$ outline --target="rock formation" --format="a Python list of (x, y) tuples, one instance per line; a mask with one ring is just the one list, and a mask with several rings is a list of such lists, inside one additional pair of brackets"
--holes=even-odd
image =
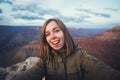
[(28, 58), (24, 61), (11, 66), (4, 68), (0, 67), (0, 80), (8, 80), (12, 77), (18, 74), (19, 73), (21, 73), (23, 71), (28, 70), (35, 65), (36, 65), (39, 60), (39, 58), (37, 57), (30, 57)]

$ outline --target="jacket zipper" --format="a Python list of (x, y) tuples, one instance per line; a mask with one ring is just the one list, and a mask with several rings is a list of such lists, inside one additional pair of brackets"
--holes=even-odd
[(63, 61), (65, 72), (65, 79), (63, 80), (68, 80), (67, 71), (66, 60), (66, 56), (63, 56)]

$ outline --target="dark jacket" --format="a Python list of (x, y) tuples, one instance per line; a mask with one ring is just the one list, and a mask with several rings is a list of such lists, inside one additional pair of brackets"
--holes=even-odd
[(89, 55), (82, 49), (78, 47), (70, 54), (71, 55), (65, 56), (65, 51), (64, 51), (61, 53), (60, 54), (54, 51), (51, 51), (56, 55), (53, 57), (49, 57), (47, 61), (44, 64), (43, 62), (40, 58), (40, 60), (37, 65), (28, 70), (24, 71), (18, 75), (14, 76), (11, 80), (42, 80), (42, 79), (45, 75), (46, 80), (120, 80), (120, 72), (114, 69), (109, 66), (108, 66), (101, 61), (99, 61), (95, 58)]

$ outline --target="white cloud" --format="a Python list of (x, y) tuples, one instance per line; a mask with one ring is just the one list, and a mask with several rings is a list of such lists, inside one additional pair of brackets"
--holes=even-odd
[(35, 0), (14, 0), (13, 3), (13, 5), (26, 6), (33, 5), (35, 2)]
[(18, 20), (14, 20), (13, 22), (15, 25), (19, 25), (24, 26), (22, 25), (28, 26), (29, 23), (29, 26), (42, 26), (39, 24), (43, 24), (43, 20), (29, 20), (17, 19)]
[(14, 19), (11, 15), (12, 12), (11, 11), (12, 8), (11, 5), (10, 5), (6, 3), (1, 3), (0, 6), (1, 10), (2, 8), (2, 13), (0, 15), (1, 18), (0, 23), (2, 25), (7, 24), (11, 24), (13, 19)]
[[(7, 2), (1, 3), (0, 2), (0, 7), (3, 12), (3, 13), (0, 14), (0, 23), (6, 25), (42, 25), (42, 21), (43, 23), (46, 19), (55, 17), (58, 18), (62, 19), (67, 25), (72, 26), (76, 26), (78, 27), (83, 26), (87, 27), (89, 26), (93, 26), (102, 25), (100, 24), (106, 25), (112, 23), (112, 24), (116, 24), (120, 25), (120, 18), (119, 14), (120, 14), (119, 8), (120, 8), (118, 3), (120, 2), (119, 0), (117, 0), (117, 2), (113, 0), (93, 0), (94, 1), (86, 0), (75, 0), (77, 1), (71, 0), (4, 0)], [(10, 5), (7, 1), (11, 2), (11, 4)], [(80, 9), (84, 9), (82, 11), (78, 10)], [(109, 5), (108, 3), (109, 1)], [(86, 9), (86, 13), (85, 11)]]

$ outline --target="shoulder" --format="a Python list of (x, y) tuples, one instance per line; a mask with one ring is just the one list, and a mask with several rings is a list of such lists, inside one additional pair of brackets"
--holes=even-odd
[(74, 50), (72, 51), (71, 55), (74, 55), (79, 56), (77, 55), (82, 56), (85, 55), (83, 54), (87, 52), (82, 48), (80, 46), (76, 46)]
[(73, 58), (79, 60), (83, 59), (81, 58), (84, 57), (85, 53), (85, 50), (79, 46), (76, 46), (75, 48), (68, 57), (71, 57), (73, 60)]
[(76, 57), (77, 58), (78, 58), (82, 61), (86, 61), (84, 62), (89, 61), (97, 62), (99, 60), (85, 51), (87, 50), (85, 50), (79, 46), (77, 46), (71, 55)]

